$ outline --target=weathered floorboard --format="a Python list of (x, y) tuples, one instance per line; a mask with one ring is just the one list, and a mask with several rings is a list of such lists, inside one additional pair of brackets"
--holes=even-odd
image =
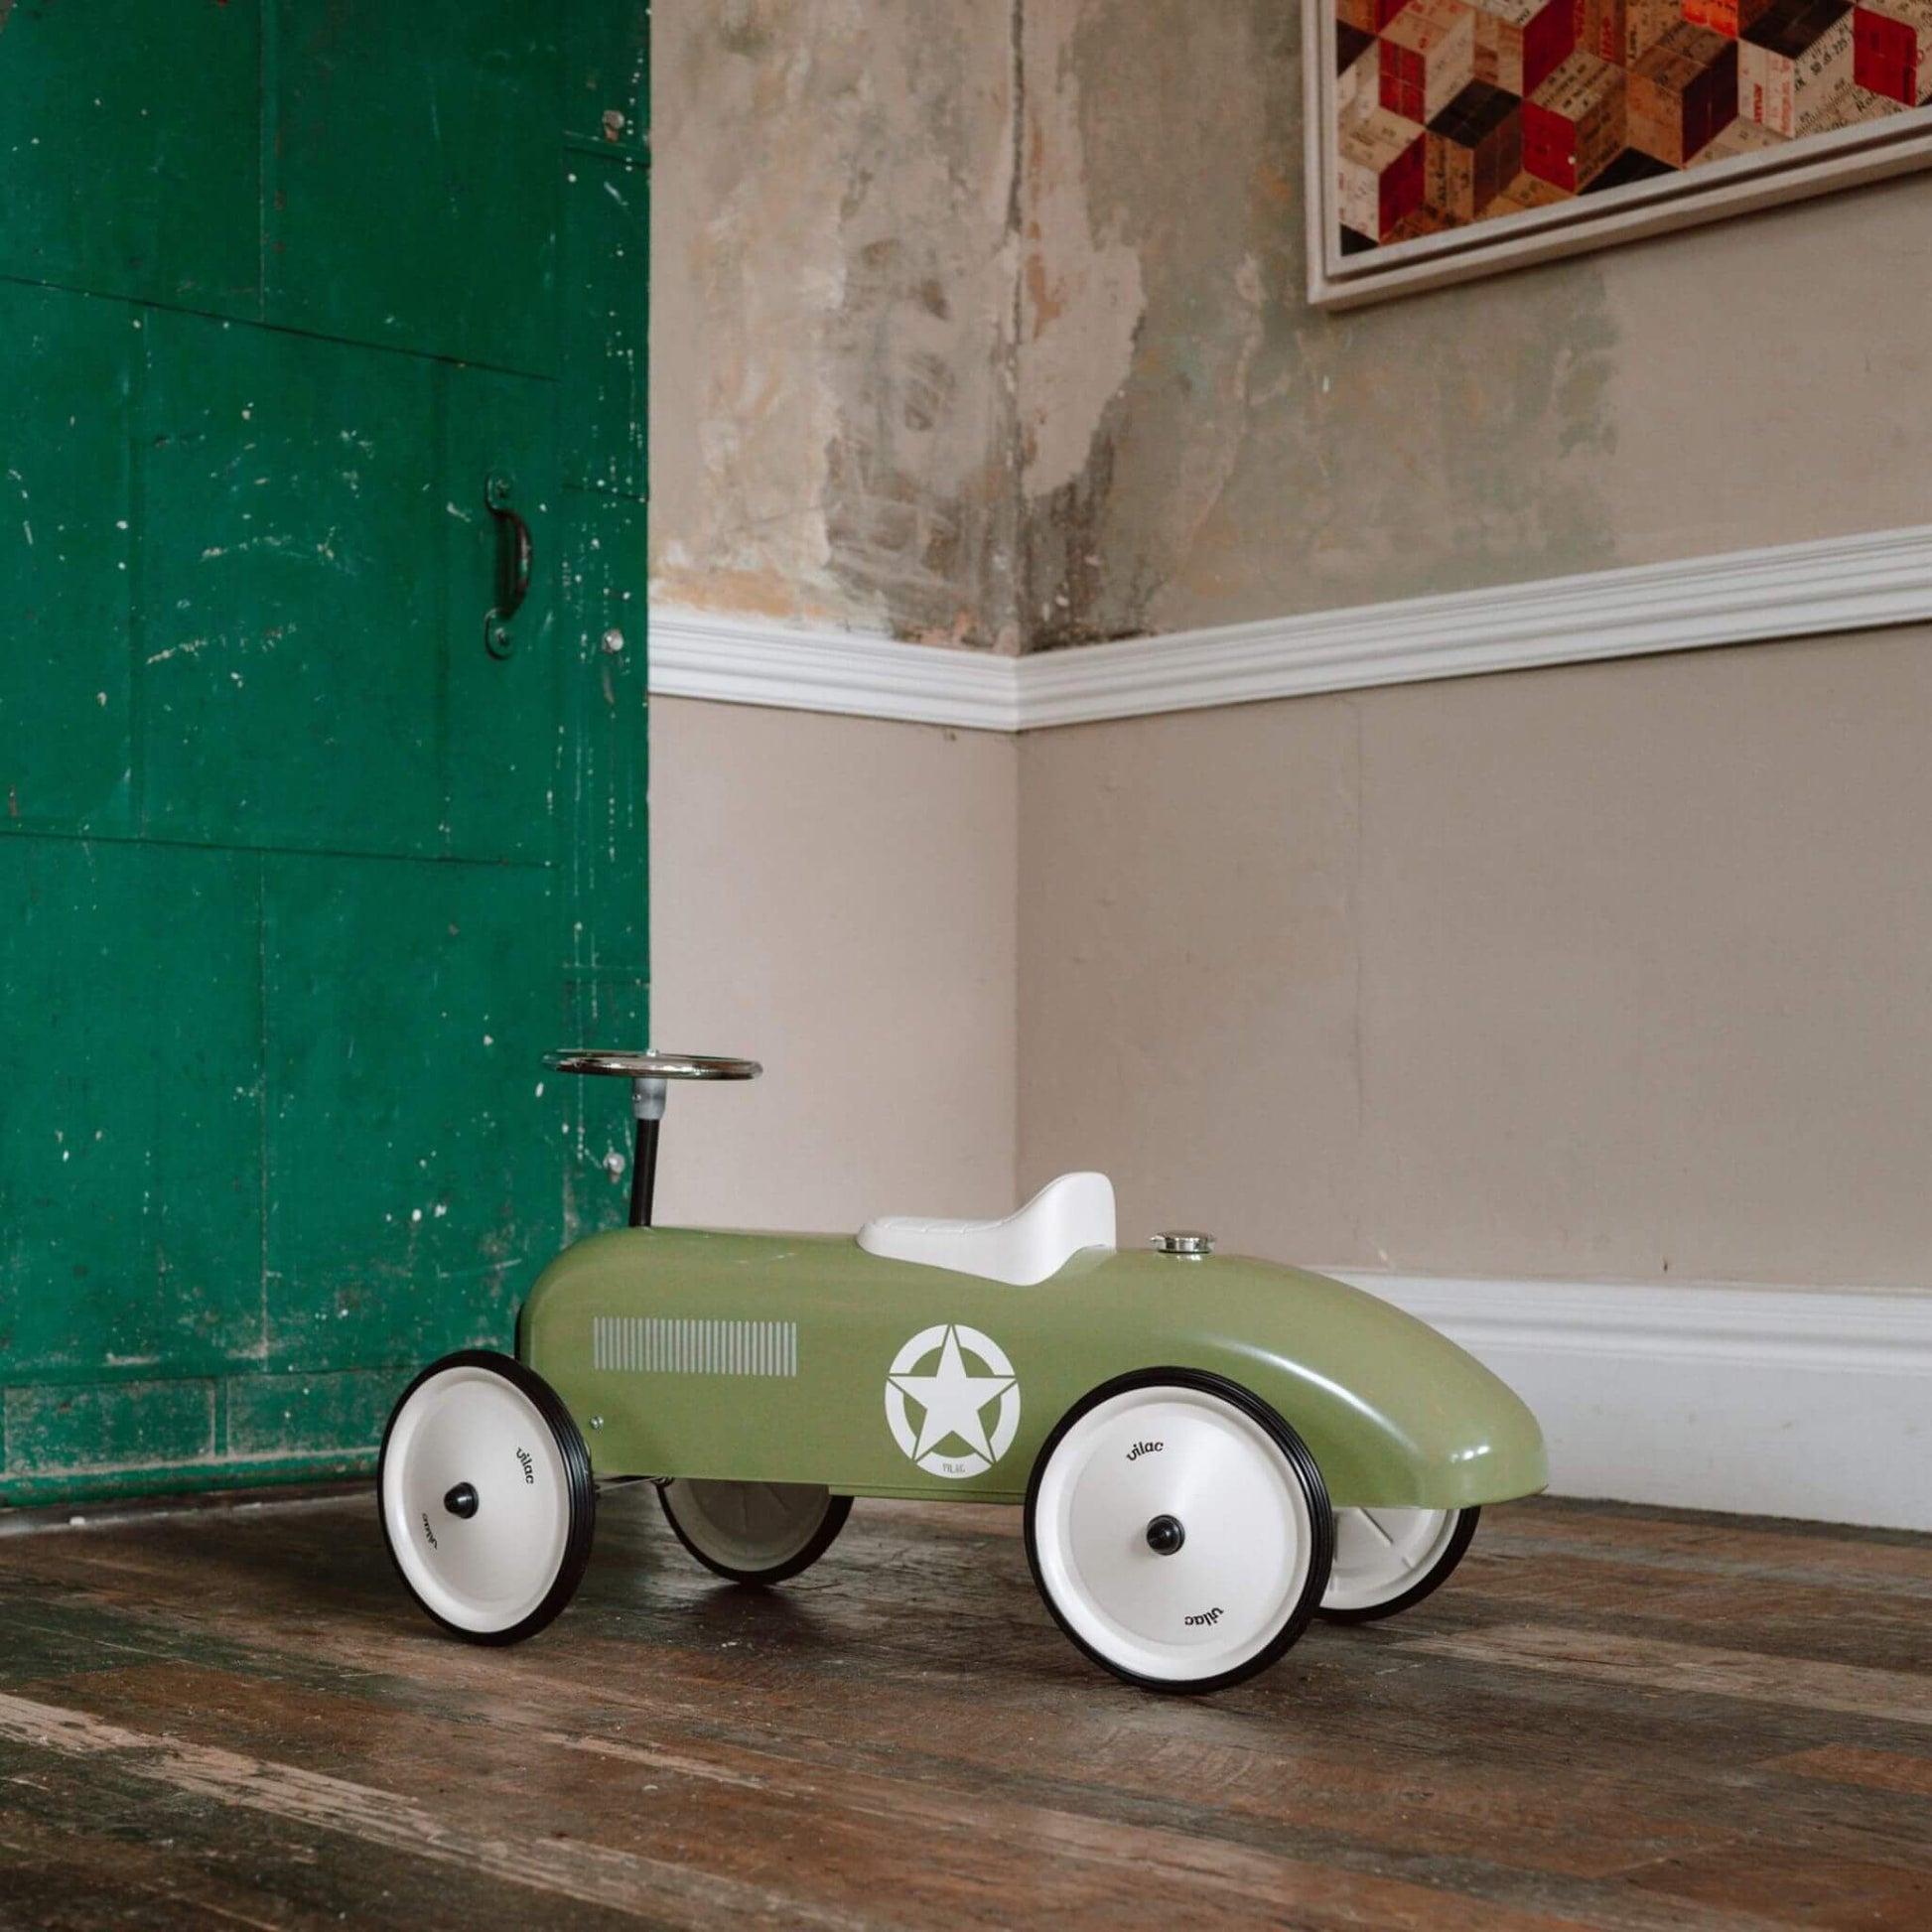
[(514, 1651), (474, 1650), (435, 1633), (392, 1578), (368, 1497), (128, 1520), (0, 1540), (0, 1926), (465, 1926), (862, 1927), (1065, 1924), (1512, 1929), (1587, 1926), (1636, 1931), (1932, 1925), (1932, 1540), (1540, 1501), (1491, 1512), (1459, 1576), (1434, 1599), (1381, 1626), (1313, 1629), (1273, 1673), (1207, 1701), (1148, 1697), (1095, 1672), (1059, 1637), (1034, 1595), (1011, 1511), (866, 1504), (815, 1571), (770, 1594), (726, 1587), (683, 1556), (643, 1488), (606, 1494), (595, 1561), (578, 1602), (552, 1630)]

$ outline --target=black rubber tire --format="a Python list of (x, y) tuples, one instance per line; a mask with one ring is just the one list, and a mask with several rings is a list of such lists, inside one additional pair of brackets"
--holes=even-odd
[(1316, 1614), (1325, 1621), (1343, 1624), (1375, 1621), (1401, 1613), (1428, 1597), (1445, 1583), (1459, 1565), (1474, 1536), (1480, 1514), (1479, 1507), (1471, 1506), (1462, 1510), (1450, 1541), (1434, 1567), (1406, 1591), (1384, 1603), (1360, 1608), (1319, 1608)]
[[(1333, 1520), (1324, 1479), (1310, 1449), (1288, 1422), (1252, 1392), (1223, 1376), (1182, 1368), (1156, 1368), (1123, 1374), (1087, 1393), (1062, 1416), (1044, 1441), (1029, 1480), (1025, 1506), (1025, 1538), (1028, 1561), (1039, 1595), (1064, 1635), (1092, 1661), (1116, 1677), (1140, 1688), (1171, 1695), (1203, 1695), (1241, 1683), (1274, 1665), (1306, 1630), (1326, 1587), (1333, 1552)], [(1309, 1505), (1314, 1546), (1305, 1588), (1278, 1631), (1257, 1655), (1224, 1672), (1197, 1680), (1153, 1679), (1123, 1668), (1089, 1645), (1067, 1622), (1045, 1587), (1039, 1564), (1036, 1535), (1036, 1503), (1043, 1472), (1063, 1437), (1089, 1410), (1120, 1394), (1145, 1387), (1183, 1387), (1214, 1395), (1254, 1420), (1276, 1443), (1301, 1485)]]
[(841, 1532), (849, 1516), (854, 1498), (848, 1495), (830, 1496), (827, 1513), (818, 1530), (802, 1550), (784, 1563), (761, 1571), (744, 1571), (725, 1565), (697, 1546), (673, 1513), (664, 1486), (657, 1491), (663, 1515), (680, 1544), (699, 1563), (714, 1574), (732, 1583), (754, 1587), (775, 1586), (804, 1572), (822, 1557)]
[[(376, 1475), (377, 1512), (387, 1553), (411, 1597), (433, 1622), (464, 1641), (490, 1646), (510, 1645), (530, 1637), (552, 1622), (574, 1596), (590, 1560), (594, 1539), (597, 1494), (588, 1449), (568, 1408), (539, 1374), (514, 1357), (499, 1352), (475, 1348), (456, 1351), (430, 1364), (415, 1377), (398, 1400), (385, 1427)], [(498, 1631), (477, 1632), (453, 1623), (421, 1600), (397, 1557), (383, 1505), (384, 1475), (393, 1431), (404, 1406), (422, 1384), (442, 1371), (466, 1366), (484, 1367), (502, 1376), (530, 1400), (556, 1442), (563, 1463), (568, 1494), (570, 1523), (560, 1570), (540, 1604), (517, 1623)]]

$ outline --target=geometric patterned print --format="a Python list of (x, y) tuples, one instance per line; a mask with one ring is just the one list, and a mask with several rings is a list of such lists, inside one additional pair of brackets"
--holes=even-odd
[(1353, 254), (1799, 140), (1932, 102), (1932, 0), (1326, 0), (1336, 18), (1339, 244)]
[(797, 1325), (789, 1321), (602, 1316), (593, 1318), (593, 1368), (598, 1370), (714, 1375), (792, 1377), (797, 1376)]

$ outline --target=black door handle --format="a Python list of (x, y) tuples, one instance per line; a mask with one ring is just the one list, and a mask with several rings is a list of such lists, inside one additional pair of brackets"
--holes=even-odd
[(494, 604), (484, 620), (484, 641), (487, 652), (496, 659), (508, 658), (515, 646), (510, 621), (525, 600), (531, 583), (533, 548), (529, 525), (510, 503), (512, 486), (507, 477), (493, 473), (485, 483), (485, 504), (495, 523), (497, 538), (495, 567)]

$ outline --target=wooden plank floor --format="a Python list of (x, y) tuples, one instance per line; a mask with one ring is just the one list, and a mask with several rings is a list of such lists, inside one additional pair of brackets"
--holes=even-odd
[(647, 1488), (607, 1494), (589, 1581), (562, 1622), (520, 1649), (482, 1651), (436, 1635), (392, 1579), (367, 1495), (262, 1509), (168, 1515), (0, 1537), (0, 1926), (725, 1927), (1200, 1926), (1549, 1928), (1932, 1927), (1932, 1540), (1545, 1501), (1493, 1511), (1455, 1582), (1411, 1614), (1376, 1627), (1315, 1627), (1273, 1673), (1211, 1700), (1152, 1698), (1097, 1674), (1058, 1635), (1033, 1593), (1014, 1511), (865, 1505), (815, 1572), (765, 1595), (718, 1586), (673, 1544)]

